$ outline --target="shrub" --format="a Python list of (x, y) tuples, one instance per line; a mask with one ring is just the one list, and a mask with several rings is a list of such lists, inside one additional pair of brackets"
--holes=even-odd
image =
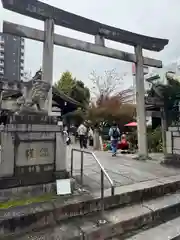
[(156, 129), (152, 131), (148, 131), (147, 137), (148, 143), (148, 151), (151, 152), (162, 152), (162, 132), (160, 127), (156, 128)]

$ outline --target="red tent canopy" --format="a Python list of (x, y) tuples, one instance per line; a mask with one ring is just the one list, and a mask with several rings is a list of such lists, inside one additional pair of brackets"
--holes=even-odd
[(129, 123), (124, 125), (124, 126), (133, 127), (137, 127), (137, 122), (131, 122)]

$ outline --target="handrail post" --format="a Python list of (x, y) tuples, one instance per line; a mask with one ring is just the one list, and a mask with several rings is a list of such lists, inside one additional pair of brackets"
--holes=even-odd
[(102, 169), (101, 170), (101, 214), (103, 218), (104, 212), (104, 173)]
[(101, 170), (101, 219), (98, 220), (98, 224), (101, 225), (106, 223), (106, 220), (104, 218), (104, 210), (105, 206), (104, 199), (104, 173), (102, 169)]
[(114, 196), (115, 192), (115, 187), (113, 186), (111, 186), (111, 195)]
[(81, 151), (81, 167), (80, 172), (81, 170), (80, 175), (81, 181), (81, 185), (83, 185), (83, 169), (84, 165), (83, 167), (84, 163), (84, 158), (83, 151)]
[(73, 154), (74, 150), (72, 148), (71, 150), (71, 177), (73, 177)]
[(100, 167), (101, 171), (101, 207), (102, 219), (98, 222), (101, 224), (103, 224), (107, 221), (103, 219), (105, 205), (104, 196), (104, 175), (107, 178), (111, 185), (111, 194), (112, 196), (115, 195), (115, 186), (113, 182), (104, 168), (99, 161), (96, 156), (93, 152), (84, 151), (79, 149), (71, 149), (71, 176), (73, 176), (73, 167), (74, 161), (73, 156), (74, 151), (82, 153), (81, 154), (80, 161), (80, 182), (82, 186), (84, 181), (83, 177), (84, 173), (84, 153), (92, 155)]

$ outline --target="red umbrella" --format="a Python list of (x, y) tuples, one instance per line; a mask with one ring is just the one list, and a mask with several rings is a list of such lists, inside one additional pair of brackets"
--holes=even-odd
[(124, 125), (124, 126), (133, 127), (137, 127), (137, 122), (131, 122), (129, 123)]

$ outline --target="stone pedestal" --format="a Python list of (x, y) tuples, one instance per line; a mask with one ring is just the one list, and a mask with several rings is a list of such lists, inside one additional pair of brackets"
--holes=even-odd
[(169, 127), (167, 132), (166, 133), (166, 150), (167, 154), (165, 156), (165, 160), (164, 158), (163, 164), (171, 165), (176, 167), (180, 167), (180, 126), (173, 126)]
[(0, 174), (0, 188), (4, 188), (38, 184), (46, 183), (55, 181), (56, 178), (64, 178), (68, 175), (66, 171), (66, 146), (63, 139), (63, 133), (61, 127), (57, 125), (57, 124), (52, 117), (44, 116), (29, 116), (13, 116), (11, 119), (11, 123), (5, 126), (3, 130), (1, 130), (1, 151)]

